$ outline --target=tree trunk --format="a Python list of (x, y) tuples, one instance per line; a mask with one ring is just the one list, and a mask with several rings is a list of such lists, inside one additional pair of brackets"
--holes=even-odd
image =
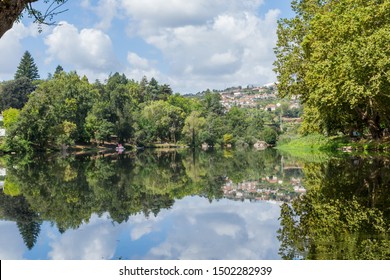
[[(381, 127), (381, 119), (379, 114), (373, 110), (372, 106), (363, 111), (363, 110), (357, 108), (357, 111), (359, 114), (363, 123), (365, 124), (369, 131), (372, 138), (374, 139), (378, 139), (382, 138), (383, 134), (383, 130)], [(369, 104), (372, 104), (371, 100)]]
[(368, 119), (367, 124), (372, 138), (374, 139), (378, 139), (382, 138), (382, 129), (380, 126), (380, 117), (377, 115), (373, 117)]
[(12, 28), (13, 24), (19, 17), (23, 11), (26, 7), (27, 4), (30, 3), (38, 1), (39, 0), (3, 0), (1, 1), (0, 2), (0, 38), (10, 29)]

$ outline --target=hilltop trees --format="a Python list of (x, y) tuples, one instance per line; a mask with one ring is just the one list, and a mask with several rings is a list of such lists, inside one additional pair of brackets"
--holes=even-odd
[(341, 132), (347, 134), (353, 131), (366, 132), (374, 139), (381, 138), (384, 130), (390, 128), (390, 115), (388, 109), (390, 105), (390, 51), (388, 47), (390, 43), (390, 0), (344, 0), (336, 1), (294, 0), (292, 6), (297, 15), (291, 19), (284, 19), (279, 22), (278, 33), (278, 42), (275, 50), (277, 57), (275, 64), (279, 82), (278, 87), (281, 95), (299, 95), (305, 106), (305, 120), (303, 126), (307, 132), (318, 131), (330, 134)]

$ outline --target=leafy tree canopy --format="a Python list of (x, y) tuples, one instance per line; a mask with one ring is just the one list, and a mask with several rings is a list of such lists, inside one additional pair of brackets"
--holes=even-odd
[(275, 64), (279, 82), (278, 87), (282, 96), (293, 95), (299, 95), (305, 105), (305, 120), (317, 125), (304, 124), (304, 127), (314, 130), (329, 133), (339, 132), (348, 133), (352, 131), (368, 132), (372, 138), (381, 138), (385, 129), (390, 127), (390, 114), (388, 109), (390, 105), (390, 51), (388, 47), (390, 42), (390, 0), (342, 0), (338, 1), (294, 0), (292, 6), (297, 15), (293, 18), (280, 20), (278, 30), (278, 42), (275, 50), (277, 57)]
[(28, 100), (29, 96), (35, 89), (35, 87), (30, 79), (26, 77), (22, 77), (15, 80), (5, 82), (0, 85), (0, 111), (10, 108), (14, 108), (21, 109), (25, 104)]

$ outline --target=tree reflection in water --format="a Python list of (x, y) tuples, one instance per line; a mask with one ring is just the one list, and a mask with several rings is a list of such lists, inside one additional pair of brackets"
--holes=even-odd
[[(280, 242), (280, 256), (285, 259), (390, 259), (389, 230), (390, 200), (390, 160), (385, 157), (352, 157), (344, 158), (312, 157), (306, 160), (280, 154), (274, 150), (259, 151), (243, 150), (201, 152), (177, 151), (147, 151), (135, 154), (82, 156), (42, 156), (19, 159), (12, 157), (2, 158), (0, 164), (8, 170), (4, 179), (4, 190), (0, 192), (0, 219), (16, 222), (27, 249), (33, 248), (39, 235), (42, 222), (49, 221), (62, 233), (88, 223), (93, 214), (109, 216), (113, 223), (125, 223), (132, 216), (142, 213), (146, 218), (159, 215), (162, 209), (170, 209), (177, 200), (189, 196), (206, 197), (210, 202), (224, 198), (239, 200), (272, 200), (277, 203), (288, 202), (282, 205), (278, 235)], [(302, 176), (306, 176), (303, 183), (307, 190), (307, 194), (302, 194)]]
[(283, 259), (390, 259), (390, 243), (389, 239), (390, 227), (390, 160), (384, 157), (353, 157), (344, 159), (333, 159), (323, 163), (305, 163), (304, 172), (306, 177), (305, 184), (308, 190), (307, 194), (295, 200), (290, 204), (283, 204), (281, 214), (281, 228), (278, 233), (278, 237), (281, 242), (280, 253)]
[(247, 179), (258, 183), (267, 174), (281, 174), (280, 164), (281, 158), (274, 150), (264, 152), (234, 151), (227, 157), (223, 151), (208, 152), (192, 151), (147, 151), (135, 154), (120, 155), (68, 156), (69, 157), (39, 155), (32, 158), (28, 157), (20, 159), (13, 157), (2, 158), (2, 163), (7, 169), (4, 186), (4, 191), (0, 191), (0, 215), (3, 220), (16, 221), (26, 245), (30, 249), (34, 246), (40, 231), (40, 226), (43, 221), (50, 221), (62, 233), (69, 229), (76, 229), (81, 225), (88, 222), (93, 213), (99, 216), (107, 213), (114, 223), (126, 222), (130, 216), (143, 213), (146, 218), (152, 215), (157, 216), (161, 210), (171, 208), (176, 199), (195, 195), (208, 198), (210, 202), (224, 197), (223, 186), (227, 180), (237, 183)]

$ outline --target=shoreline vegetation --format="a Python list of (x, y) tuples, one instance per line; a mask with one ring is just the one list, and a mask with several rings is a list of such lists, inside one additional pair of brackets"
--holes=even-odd
[[(258, 91), (264, 91), (265, 100), (251, 101), (251, 107), (241, 106), (234, 97), (235, 89), (227, 89), (223, 92), (207, 90), (195, 95), (184, 95), (173, 93), (169, 85), (158, 83), (153, 77), (150, 81), (145, 77), (140, 81), (129, 79), (123, 74), (115, 73), (102, 83), (98, 80), (91, 84), (86, 77), (81, 77), (75, 72), (65, 72), (60, 68), (47, 80), (34, 80), (27, 78), (0, 83), (0, 110), (2, 118), (0, 144), (0, 151), (8, 153), (27, 153), (37, 151), (68, 151), (91, 150), (99, 151), (110, 150), (125, 144), (126, 150), (135, 150), (139, 147), (150, 148), (203, 147), (246, 147), (257, 145), (264, 148), (275, 143), (281, 131), (280, 122), (285, 117), (298, 117), (301, 111), (297, 104), (288, 100), (275, 99), (276, 88), (237, 88), (242, 96), (254, 99)], [(279, 102), (269, 109), (266, 105), (271, 102)], [(230, 103), (224, 104), (222, 98), (228, 98)], [(22, 95), (20, 87), (26, 90)]]
[[(287, 137), (283, 137), (273, 145), (269, 145), (265, 148), (273, 148), (282, 152), (286, 152), (290, 154), (309, 154), (313, 153), (322, 154), (352, 153), (356, 154), (378, 153), (390, 153), (390, 139), (383, 139), (379, 140), (351, 138), (344, 136), (339, 136), (327, 137), (320, 134), (311, 134), (307, 135), (296, 135)], [(44, 148), (41, 152), (64, 152), (70, 154), (97, 153), (109, 153), (115, 151), (118, 146), (117, 142), (107, 142), (105, 143), (91, 143), (77, 144), (64, 147), (60, 150), (58, 147)], [(138, 146), (128, 143), (123, 143), (124, 153), (134, 152), (138, 150), (151, 149), (167, 150), (182, 149), (191, 149), (191, 146), (184, 143), (150, 143), (142, 146)], [(211, 149), (228, 149), (237, 148), (236, 146), (228, 145), (217, 145), (215, 146), (202, 147), (200, 146), (195, 148), (204, 150)], [(2, 149), (0, 141), (0, 154), (14, 154), (18, 151), (7, 151)], [(239, 148), (254, 148), (248, 146), (242, 147)]]

